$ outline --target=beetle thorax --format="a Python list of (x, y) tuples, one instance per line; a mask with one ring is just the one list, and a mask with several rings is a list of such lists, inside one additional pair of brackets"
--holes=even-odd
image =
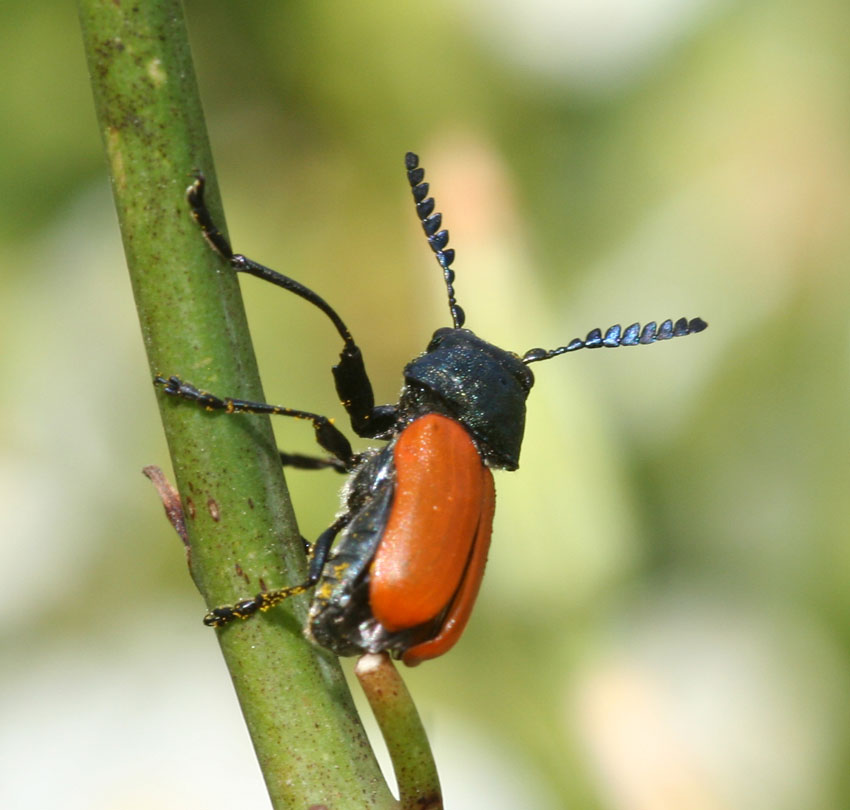
[(533, 374), (517, 355), (486, 342), (467, 329), (443, 328), (435, 333), (425, 353), (409, 363), (405, 369), (405, 386), (399, 406), (407, 418), (414, 418), (424, 412), (442, 413), (460, 422), (474, 438), (485, 461), (489, 466), (510, 469), (517, 469), (525, 421), (525, 401), (534, 381)]

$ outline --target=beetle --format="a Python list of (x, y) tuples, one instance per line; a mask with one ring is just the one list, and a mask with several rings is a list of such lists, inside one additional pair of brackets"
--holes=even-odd
[(308, 577), (303, 583), (262, 593), (209, 611), (203, 621), (214, 628), (268, 610), (287, 598), (314, 588), (305, 635), (339, 655), (387, 651), (411, 666), (446, 653), (458, 641), (468, 621), (483, 577), (496, 501), (491, 469), (517, 470), (524, 429), (527, 397), (535, 381), (529, 365), (581, 349), (642, 345), (700, 332), (708, 325), (699, 318), (610, 327), (551, 350), (533, 348), (521, 356), (487, 342), (464, 327), (465, 316), (454, 295), (453, 251), (416, 155), (410, 151), (404, 160), (417, 215), (443, 274), (452, 326), (436, 329), (425, 351), (405, 365), (403, 387), (397, 405), (376, 405), (361, 351), (340, 316), (322, 297), (296, 281), (234, 252), (204, 204), (204, 178), (199, 172), (186, 192), (191, 212), (208, 244), (226, 259), (235, 271), (259, 277), (303, 298), (327, 314), (343, 341), (338, 364), (332, 367), (336, 390), (357, 436), (387, 441), (382, 448), (355, 454), (346, 436), (325, 416), (286, 407), (219, 396), (197, 388), (176, 376), (154, 378), (166, 395), (192, 401), (211, 411), (277, 414), (312, 421), (318, 445), (330, 456), (322, 458), (280, 452), (283, 465), (307, 469), (332, 468), (349, 475), (343, 490), (344, 509), (308, 549)]

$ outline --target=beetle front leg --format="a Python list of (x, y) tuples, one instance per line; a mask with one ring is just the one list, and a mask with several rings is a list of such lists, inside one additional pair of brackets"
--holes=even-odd
[(259, 612), (265, 612), (288, 598), (305, 592), (314, 586), (318, 581), (336, 535), (350, 520), (349, 515), (343, 515), (324, 531), (309, 549), (308, 578), (298, 585), (262, 592), (251, 598), (239, 601), (233, 605), (225, 605), (213, 609), (206, 614), (203, 621), (206, 626), (219, 627), (238, 619), (244, 620)]
[(341, 317), (321, 296), (297, 281), (233, 251), (229, 242), (214, 223), (204, 200), (205, 179), (202, 173), (198, 172), (193, 183), (187, 190), (187, 197), (193, 216), (210, 246), (232, 265), (235, 271), (252, 275), (297, 295), (315, 306), (327, 315), (345, 343), (338, 364), (332, 368), (338, 395), (350, 418), (353, 430), (361, 437), (373, 438), (390, 430), (395, 422), (396, 410), (392, 405), (375, 406), (373, 391), (365, 367), (361, 351)]

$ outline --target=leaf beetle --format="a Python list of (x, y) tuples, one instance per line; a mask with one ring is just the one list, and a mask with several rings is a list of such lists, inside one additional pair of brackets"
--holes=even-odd
[(165, 394), (196, 402), (207, 410), (276, 414), (312, 421), (317, 442), (329, 458), (280, 453), (283, 465), (307, 469), (331, 468), (349, 474), (343, 492), (344, 509), (309, 548), (308, 578), (300, 584), (270, 591), (209, 611), (203, 622), (215, 627), (265, 611), (291, 596), (314, 589), (305, 633), (315, 642), (342, 656), (387, 650), (409, 666), (444, 654), (459, 640), (468, 620), (483, 577), (496, 501), (491, 469), (517, 470), (524, 429), (526, 399), (535, 379), (528, 365), (579, 349), (641, 345), (700, 332), (708, 326), (701, 318), (611, 327), (552, 350), (534, 348), (521, 356), (488, 343), (464, 327), (465, 316), (455, 297), (452, 249), (416, 154), (407, 152), (405, 163), (416, 211), (429, 244), (443, 272), (452, 326), (437, 329), (424, 352), (406, 365), (400, 398), (396, 405), (376, 405), (361, 351), (340, 316), (324, 299), (298, 282), (232, 251), (229, 242), (216, 227), (204, 203), (204, 178), (200, 173), (186, 192), (191, 211), (209, 245), (229, 261), (234, 270), (266, 280), (307, 300), (328, 316), (344, 342), (338, 364), (332, 368), (336, 390), (358, 437), (385, 440), (387, 445), (357, 455), (342, 432), (325, 416), (290, 408), (220, 396), (201, 390), (175, 376), (154, 378)]

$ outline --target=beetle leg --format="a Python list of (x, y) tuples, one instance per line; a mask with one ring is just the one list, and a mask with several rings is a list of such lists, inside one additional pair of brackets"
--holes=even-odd
[(390, 405), (375, 406), (372, 388), (360, 348), (353, 343), (344, 347), (338, 364), (332, 367), (336, 390), (342, 404), (349, 416), (352, 428), (359, 437), (374, 438), (392, 429), (395, 423), (397, 411), (396, 406)]
[(251, 275), (274, 284), (308, 301), (325, 313), (333, 323), (345, 343), (338, 364), (332, 368), (337, 392), (351, 420), (353, 430), (361, 437), (373, 438), (391, 429), (395, 421), (396, 407), (391, 405), (375, 406), (372, 386), (365, 369), (361, 351), (353, 339), (347, 327), (335, 310), (318, 294), (293, 279), (256, 262), (241, 254), (235, 254), (229, 242), (215, 224), (204, 201), (205, 178), (199, 171), (187, 191), (187, 197), (193, 216), (210, 246), (231, 264), (235, 271)]
[(225, 605), (213, 609), (206, 614), (203, 621), (206, 626), (220, 627), (236, 619), (246, 619), (258, 612), (265, 612), (290, 597), (303, 593), (313, 587), (318, 581), (336, 535), (351, 519), (347, 514), (337, 519), (330, 527), (323, 532), (312, 546), (303, 539), (309, 550), (308, 577), (304, 582), (294, 586), (262, 592), (251, 598), (239, 601), (233, 605)]
[(166, 394), (195, 402), (208, 411), (223, 411), (227, 413), (247, 413), (280, 415), (309, 420), (313, 423), (316, 440), (321, 447), (338, 459), (348, 470), (355, 464), (358, 458), (353, 452), (348, 439), (334, 425), (331, 419), (320, 415), (281, 406), (226, 397), (219, 397), (206, 391), (201, 390), (175, 376), (167, 378), (156, 376), (153, 383), (163, 388)]
[[(336, 457), (317, 457), (299, 454), (291, 454), (283, 451), (279, 451), (282, 466), (292, 467), (297, 469), (314, 470), (330, 468), (339, 473), (347, 473), (348, 469), (343, 461)], [(353, 456), (356, 465), (358, 456)]]
[(197, 171), (194, 182), (187, 189), (187, 199), (193, 216), (210, 246), (234, 267), (237, 272), (244, 272), (270, 282), (303, 298), (318, 307), (329, 317), (346, 344), (353, 344), (353, 340), (349, 331), (340, 317), (326, 301), (313, 291), (291, 278), (251, 260), (243, 255), (234, 253), (228, 240), (215, 224), (204, 200), (205, 176)]

